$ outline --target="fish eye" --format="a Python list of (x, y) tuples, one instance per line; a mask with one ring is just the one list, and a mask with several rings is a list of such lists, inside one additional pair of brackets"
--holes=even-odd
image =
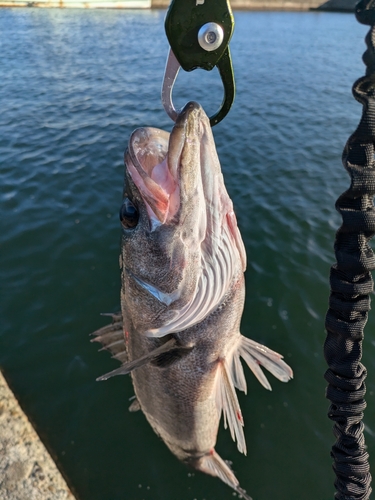
[(119, 217), (121, 222), (124, 229), (130, 229), (136, 227), (139, 219), (139, 214), (137, 209), (133, 203), (131, 202), (129, 198), (125, 198), (120, 209)]

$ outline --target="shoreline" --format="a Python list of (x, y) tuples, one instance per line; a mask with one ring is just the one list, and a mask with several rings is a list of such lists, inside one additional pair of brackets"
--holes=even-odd
[[(231, 6), (233, 11), (268, 12), (272, 11), (299, 12), (331, 12), (354, 13), (356, 1), (350, 0), (329, 0), (323, 3), (319, 0), (251, 0), (231, 0)], [(170, 4), (170, 0), (93, 0), (86, 1), (80, 0), (0, 0), (0, 7), (41, 8), (68, 8), (101, 9), (115, 9), (124, 10), (128, 9), (141, 8), (145, 10), (163, 10), (168, 8)]]
[(0, 500), (7, 500), (13, 498), (25, 499), (44, 498), (52, 500), (77, 500), (71, 491), (53, 459), (26, 415), (23, 411), (17, 399), (8, 384), (2, 372), (0, 370)]
[[(230, 3), (233, 11), (286, 11), (295, 12), (300, 11), (307, 12), (311, 11), (320, 12), (331, 12), (354, 13), (356, 2), (356, 0), (330, 0), (323, 2), (320, 0), (299, 0), (295, 1), (291, 0), (231, 0)], [(151, 5), (151, 9), (167, 9), (170, 3), (170, 0), (152, 0)]]

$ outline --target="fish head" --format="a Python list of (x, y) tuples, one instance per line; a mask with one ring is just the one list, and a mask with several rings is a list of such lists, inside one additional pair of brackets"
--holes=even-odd
[(124, 316), (131, 315), (135, 329), (151, 336), (159, 337), (188, 328), (203, 318), (223, 296), (226, 288), (236, 272), (243, 273), (246, 261), (245, 252), (233, 210), (233, 205), (225, 188), (209, 120), (202, 107), (194, 102), (189, 102), (179, 114), (171, 134), (159, 129), (149, 127), (135, 130), (131, 136), (125, 156), (125, 179), (122, 205), (120, 215), (123, 229), (122, 244), (122, 278), (123, 282), (122, 301)]

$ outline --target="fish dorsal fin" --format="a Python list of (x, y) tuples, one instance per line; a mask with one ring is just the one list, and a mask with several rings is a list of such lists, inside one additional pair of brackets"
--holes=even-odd
[(116, 314), (102, 314), (104, 315), (112, 317), (112, 323), (97, 330), (92, 333), (94, 337), (90, 342), (98, 342), (102, 344), (102, 350), (107, 350), (111, 352), (113, 358), (117, 358), (121, 363), (127, 360), (126, 346), (123, 331), (123, 322), (121, 313)]
[(229, 426), (232, 439), (237, 442), (238, 450), (246, 455), (247, 452), (245, 438), (243, 430), (244, 424), (242, 414), (236, 393), (231, 374), (229, 371), (227, 361), (223, 359), (219, 361), (216, 384), (216, 401), (219, 413), (223, 413), (225, 429)]
[(293, 371), (283, 360), (280, 354), (248, 338), (241, 335), (237, 349), (234, 352), (231, 366), (234, 385), (239, 389), (246, 393), (246, 383), (241, 363), (239, 358), (242, 357), (259, 382), (267, 389), (272, 391), (271, 386), (268, 381), (261, 368), (263, 366), (278, 379), (283, 382), (288, 382), (293, 376)]
[(223, 229), (223, 235), (221, 239), (217, 244), (216, 250), (214, 254), (202, 244), (201, 269), (194, 294), (191, 301), (181, 308), (172, 310), (174, 314), (170, 320), (158, 328), (147, 330), (146, 335), (150, 337), (162, 337), (169, 334), (183, 331), (203, 321), (218, 305), (222, 301), (230, 286), (236, 267), (237, 256), (233, 252), (233, 245), (228, 226)]
[(210, 453), (203, 456), (198, 461), (194, 466), (199, 470), (207, 474), (217, 477), (232, 488), (242, 497), (246, 500), (252, 500), (240, 486), (238, 481), (233, 472), (227, 463), (218, 455), (214, 449)]
[[(164, 353), (176, 349), (177, 345), (177, 340), (174, 338), (170, 338), (169, 340), (160, 346), (149, 352), (137, 359), (123, 364), (120, 368), (114, 370), (96, 379), (98, 381), (102, 381), (117, 375), (125, 375), (138, 368), (147, 364), (157, 358)], [(191, 347), (181, 348), (179, 349), (188, 352), (191, 350)]]

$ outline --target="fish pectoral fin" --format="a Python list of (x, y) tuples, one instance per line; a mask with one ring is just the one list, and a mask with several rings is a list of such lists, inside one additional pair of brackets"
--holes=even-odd
[(154, 364), (160, 368), (165, 368), (169, 367), (173, 364), (178, 361), (191, 351), (192, 347), (190, 346), (181, 346), (162, 353), (155, 358), (152, 362)]
[(98, 381), (102, 381), (117, 375), (124, 375), (128, 374), (133, 370), (145, 365), (159, 356), (164, 353), (176, 348), (177, 342), (175, 338), (168, 339), (168, 341), (152, 351), (137, 359), (123, 364), (120, 368), (114, 370), (96, 379)]
[(243, 430), (244, 424), (242, 414), (232, 379), (225, 359), (219, 360), (216, 384), (216, 401), (219, 413), (223, 412), (224, 422), (224, 426), (225, 428), (229, 427), (232, 439), (237, 442), (238, 450), (246, 455), (247, 452), (245, 438)]
[(240, 496), (246, 500), (252, 500), (240, 486), (238, 481), (233, 472), (227, 463), (218, 455), (214, 449), (208, 454), (198, 459), (194, 466), (195, 468), (207, 474), (217, 477), (236, 491)]
[(112, 317), (112, 323), (101, 328), (89, 334), (95, 337), (90, 342), (98, 342), (102, 344), (102, 350), (107, 350), (111, 352), (113, 358), (119, 359), (121, 362), (126, 360), (126, 348), (123, 330), (123, 322), (121, 313), (116, 314), (103, 314), (103, 315)]
[(250, 369), (262, 385), (267, 389), (272, 390), (268, 381), (261, 368), (263, 366), (278, 379), (283, 382), (288, 382), (293, 376), (293, 370), (282, 360), (283, 356), (276, 352), (248, 338), (241, 335), (239, 345), (233, 357), (232, 368), (234, 383), (237, 388), (246, 392), (246, 383), (244, 380), (243, 372), (239, 357), (242, 357)]

